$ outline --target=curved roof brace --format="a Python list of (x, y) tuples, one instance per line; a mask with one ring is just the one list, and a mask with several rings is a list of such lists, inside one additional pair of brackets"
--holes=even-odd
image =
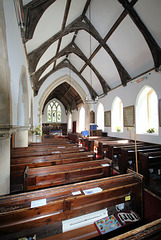
[(34, 72), (37, 64), (40, 58), (50, 45), (55, 41), (71, 32), (78, 30), (84, 30), (88, 32), (90, 34), (98, 41), (111, 57), (119, 73), (123, 85), (124, 87), (129, 79), (130, 81), (131, 77), (130, 76), (122, 65), (113, 53), (106, 43), (101, 37), (97, 31), (90, 22), (87, 17), (84, 17), (82, 20), (82, 16), (81, 16), (74, 21), (65, 28), (64, 31), (61, 31), (56, 34), (36, 49), (30, 53), (28, 54), (30, 69), (30, 73)]
[(90, 31), (90, 34), (98, 41), (107, 52), (109, 54), (113, 61), (117, 69), (120, 76), (121, 81), (123, 86), (126, 86), (127, 82), (127, 81), (131, 79), (131, 77), (126, 70), (119, 61), (116, 57), (112, 51), (106, 43), (101, 37), (100, 35), (91, 23), (85, 15), (84, 19), (88, 26), (89, 26), (87, 31), (91, 30)]
[(131, 17), (133, 21), (144, 37), (148, 45), (150, 50), (153, 57), (155, 70), (158, 71), (161, 65), (161, 49), (149, 31), (140, 18), (132, 6), (128, 1), (122, 0), (118, 0), (122, 5), (128, 13), (130, 17)]
[(37, 71), (33, 74), (33, 80), (35, 83), (38, 82), (39, 79), (41, 75), (49, 65), (59, 58), (63, 56), (67, 55), (71, 53), (73, 53), (75, 54), (83, 60), (92, 70), (96, 75), (102, 86), (103, 92), (105, 94), (107, 94), (108, 90), (110, 90), (110, 88), (106, 82), (97, 70), (86, 57), (84, 54), (78, 47), (75, 43), (70, 43), (70, 44), (58, 53), (57, 56), (55, 56), (51, 59), (45, 64)]
[[(110, 37), (120, 24), (127, 15), (128, 14), (125, 9), (118, 18), (114, 24), (106, 35), (103, 40), (106, 42), (107, 42), (107, 41)], [(99, 44), (92, 54), (89, 59), (91, 61), (92, 59), (98, 52), (102, 47), (102, 46), (103, 45)], [(135, 5), (138, 0), (133, 0), (129, 3), (133, 6)], [(81, 68), (80, 73), (82, 73), (86, 67), (88, 65), (84, 64), (85, 65)]]
[(65, 59), (56, 66), (55, 69), (52, 70), (41, 79), (38, 83), (34, 83), (34, 80), (33, 82), (33, 86), (35, 87), (33, 87), (35, 95), (35, 97), (38, 93), (38, 91), (41, 86), (46, 79), (48, 77), (52, 74), (58, 70), (62, 69), (63, 68), (68, 68), (70, 69), (78, 75), (84, 83), (88, 89), (90, 93), (92, 99), (95, 100), (95, 99), (98, 95), (95, 91), (90, 85), (87, 81), (77, 70), (69, 61), (70, 60)]
[[(23, 38), (24, 42), (26, 42), (31, 39), (32, 39), (35, 29), (41, 17), (48, 7), (56, 1), (57, 0), (47, 0), (49, 1), (43, 0), (34, 0), (25, 5), (23, 10), (24, 12), (24, 16), (25, 32)], [(82, 15), (85, 15), (86, 12), (91, 1), (92, 0), (87, 0), (85, 7), (83, 11)], [(70, 5), (70, 2), (72, 1), (69, 1), (68, 5)]]
[(24, 16), (25, 32), (23, 38), (24, 42), (26, 42), (31, 39), (32, 39), (36, 26), (39, 21), (41, 17), (48, 7), (56, 1), (57, 0), (47, 0), (49, 1), (43, 0), (35, 0), (30, 2), (24, 6)]

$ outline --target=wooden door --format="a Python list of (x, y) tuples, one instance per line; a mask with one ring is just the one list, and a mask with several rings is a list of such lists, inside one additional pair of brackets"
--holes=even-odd
[(76, 133), (76, 121), (73, 121), (72, 132), (75, 133)]

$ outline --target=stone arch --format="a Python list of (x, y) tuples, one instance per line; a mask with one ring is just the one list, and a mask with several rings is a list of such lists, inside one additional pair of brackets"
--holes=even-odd
[(59, 78), (58, 78), (54, 81), (46, 88), (44, 92), (42, 92), (41, 96), (38, 103), (39, 103), (39, 114), (38, 112), (39, 116), (39, 121), (41, 127), (42, 124), (42, 110), (46, 99), (51, 92), (51, 91), (64, 82), (66, 82), (70, 84), (77, 91), (82, 99), (84, 102), (84, 100), (86, 97), (86, 93), (80, 85), (72, 78), (67, 75), (65, 75), (63, 76)]

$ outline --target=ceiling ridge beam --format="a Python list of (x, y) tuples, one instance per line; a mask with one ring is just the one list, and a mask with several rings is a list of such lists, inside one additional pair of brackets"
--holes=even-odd
[(131, 18), (144, 37), (144, 38), (147, 43), (152, 55), (154, 63), (155, 69), (157, 71), (159, 71), (159, 67), (161, 66), (161, 49), (159, 45), (157, 43), (148, 29), (142, 21), (141, 19), (137, 13), (128, 1), (124, 0), (118, 0), (122, 5), (128, 13)]
[[(64, 30), (68, 16), (71, 3), (71, 0), (67, 0), (66, 5), (64, 16), (61, 30), (64, 31)], [(57, 50), (56, 51), (56, 55), (57, 55), (60, 49), (60, 46), (62, 41), (62, 37), (61, 37), (58, 42)], [(55, 59), (54, 66), (55, 68), (56, 65), (56, 61)]]
[[(83, 17), (85, 15), (89, 6), (91, 2), (91, 0), (87, 0), (87, 1), (83, 10), (82, 15)], [(74, 43), (75, 40), (77, 36), (78, 31), (79, 30), (75, 31), (75, 33), (73, 37), (72, 42)]]

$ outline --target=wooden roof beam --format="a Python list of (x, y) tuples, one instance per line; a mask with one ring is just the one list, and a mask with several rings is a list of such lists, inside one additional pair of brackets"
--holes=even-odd
[[(107, 41), (111, 36), (113, 33), (117, 28), (123, 20), (127, 15), (127, 11), (125, 9), (116, 21), (109, 31), (106, 35), (104, 39), (103, 38), (104, 42), (108, 42)], [(91, 59), (94, 58), (94, 57), (102, 47), (102, 46), (100, 43), (98, 46), (91, 55), (89, 59), (89, 60), (93, 60)], [(86, 64), (81, 68), (80, 73), (82, 73), (87, 66), (87, 64)], [(135, 4), (138, 0), (133, 0), (130, 3), (133, 7)]]
[[(71, 0), (67, 0), (66, 5), (64, 16), (61, 30), (63, 31), (65, 27), (67, 19), (68, 16), (71, 3)], [(62, 43), (62, 38), (60, 38), (58, 42), (57, 50), (56, 51), (56, 55), (57, 55), (60, 49), (61, 41)], [(56, 61), (55, 59), (54, 66), (55, 68), (56, 65)]]
[(86, 57), (83, 53), (78, 47), (76, 44), (69, 44), (69, 45), (59, 52), (59, 54), (51, 59), (36, 72), (33, 75), (33, 80), (35, 83), (38, 82), (39, 79), (41, 75), (50, 64), (57, 59), (68, 54), (73, 53), (75, 54), (83, 60), (92, 70), (96, 75), (98, 79), (99, 80), (103, 90), (104, 94), (108, 94), (107, 93), (110, 89), (110, 88), (99, 72), (97, 70)]
[(48, 7), (56, 1), (57, 0), (47, 0), (49, 1), (43, 0), (35, 0), (30, 2), (23, 7), (24, 11), (24, 17), (25, 31), (23, 37), (24, 42), (26, 42), (31, 39), (32, 39), (36, 26), (41, 17)]
[(94, 89), (93, 89), (87, 81), (77, 70), (69, 61), (70, 60), (65, 59), (56, 66), (55, 69), (52, 70), (45, 76), (36, 84), (35, 84), (33, 88), (36, 95), (38, 94), (38, 91), (39, 89), (46, 79), (48, 77), (55, 72), (63, 68), (68, 68), (70, 69), (78, 75), (84, 83), (88, 89), (91, 95), (91, 97), (94, 101), (97, 96), (98, 96)]

